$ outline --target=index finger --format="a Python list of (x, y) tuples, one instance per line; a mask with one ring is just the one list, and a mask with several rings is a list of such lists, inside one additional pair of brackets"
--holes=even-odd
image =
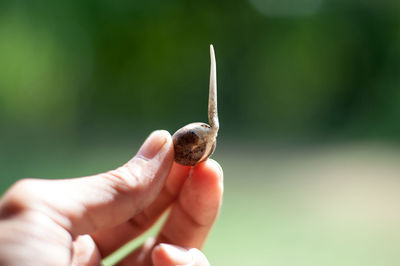
[(210, 159), (205, 162), (200, 164), (194, 168), (189, 178), (184, 185), (177, 201), (172, 207), (170, 214), (159, 234), (157, 242), (174, 244), (180, 246), (194, 248), (202, 248), (208, 234), (211, 229), (218, 214), (222, 203), (223, 183), (223, 174), (222, 169), (216, 161)]
[(180, 192), (178, 198), (172, 206), (170, 213), (155, 242), (148, 245), (144, 245), (124, 259), (119, 265), (144, 265), (151, 264), (151, 251), (153, 247), (159, 243), (167, 243), (183, 247), (201, 249), (217, 217), (222, 203), (223, 183), (223, 173), (221, 168), (216, 161), (210, 159), (194, 167), (189, 175)]

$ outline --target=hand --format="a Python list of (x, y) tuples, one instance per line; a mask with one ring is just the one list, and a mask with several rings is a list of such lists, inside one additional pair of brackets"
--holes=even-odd
[(210, 265), (200, 250), (217, 216), (221, 203), (223, 186), (222, 181), (222, 170), (214, 160), (208, 160), (192, 168), (173, 163), (173, 146), (170, 134), (165, 131), (156, 131), (150, 135), (134, 158), (118, 169), (93, 176), (64, 180), (25, 179), (18, 182), (8, 190), (0, 202), (0, 265), (99, 265), (101, 260), (129, 241), (138, 236), (147, 229), (170, 207), (170, 212), (163, 227), (153, 241), (148, 241), (122, 261), (120, 265)]

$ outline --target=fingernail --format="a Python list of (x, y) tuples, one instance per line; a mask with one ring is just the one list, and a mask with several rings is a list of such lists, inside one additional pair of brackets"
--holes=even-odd
[(146, 140), (139, 150), (137, 155), (143, 158), (143, 159), (150, 160), (156, 156), (160, 151), (167, 141), (170, 134), (166, 131), (162, 130), (158, 130), (158, 131), (153, 132)]
[(173, 264), (178, 265), (185, 265), (190, 263), (194, 260), (192, 256), (188, 250), (181, 247), (169, 244), (160, 244), (160, 248), (164, 250), (172, 260)]

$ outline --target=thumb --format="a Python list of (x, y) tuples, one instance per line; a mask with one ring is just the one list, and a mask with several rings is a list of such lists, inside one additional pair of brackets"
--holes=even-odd
[(103, 228), (115, 226), (129, 219), (152, 202), (163, 187), (173, 162), (173, 148), (171, 136), (167, 131), (155, 131), (149, 136), (136, 155), (129, 162), (115, 170), (93, 176), (64, 180), (51, 180), (29, 179), (20, 181), (9, 190), (3, 199), (0, 207), (4, 215), (4, 209), (13, 212), (26, 209), (39, 211), (44, 213), (75, 236), (94, 232)]

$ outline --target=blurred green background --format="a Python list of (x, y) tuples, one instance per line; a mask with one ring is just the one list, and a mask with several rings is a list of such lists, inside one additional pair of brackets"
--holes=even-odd
[(208, 44), (213, 43), (216, 51), (218, 76), (219, 109), (221, 128), (214, 158), (220, 162), (225, 171), (225, 197), (222, 212), (205, 248), (205, 252), (213, 265), (364, 265), (400, 265), (400, 259), (400, 163), (400, 1), (320, 0), (173, 1), (51, 1), (47, 0), (27, 1), (1, 0), (0, 6), (0, 192), (4, 192), (12, 183), (23, 177), (64, 178), (88, 175), (114, 168), (127, 161), (136, 151), (148, 134), (155, 129), (166, 129), (171, 132), (192, 121), (206, 121), (209, 68)]

